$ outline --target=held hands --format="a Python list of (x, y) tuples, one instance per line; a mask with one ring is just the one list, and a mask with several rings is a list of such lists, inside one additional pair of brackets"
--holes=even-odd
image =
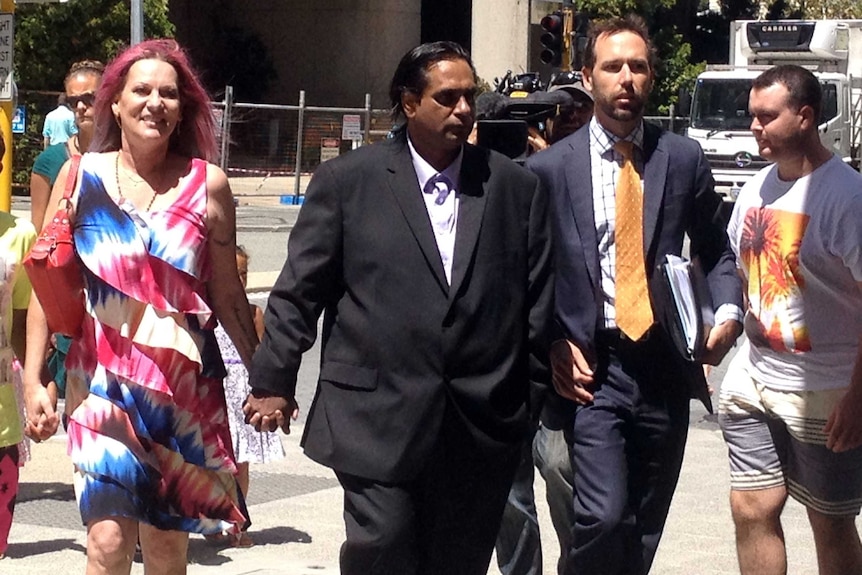
[(59, 416), (56, 411), (57, 397), (51, 394), (48, 389), (40, 385), (25, 386), (25, 402), (27, 417), (26, 425), (24, 431), (25, 435), (37, 443), (47, 439), (54, 435), (58, 429), (60, 420)]
[[(276, 431), (279, 427), (286, 434), (290, 434), (290, 420), (297, 420), (299, 412), (298, 405), (293, 397), (289, 398), (272, 394), (262, 390), (252, 389), (243, 406), (243, 411), (246, 423), (253, 426), (256, 431)], [(284, 413), (289, 413), (291, 417), (285, 417)]]
[(701, 359), (701, 363), (714, 366), (719, 365), (743, 331), (743, 326), (739, 321), (733, 320), (728, 320), (716, 326), (710, 330), (706, 345), (706, 351)]
[(561, 396), (583, 405), (593, 401), (593, 395), (590, 391), (594, 384), (594, 374), (581, 349), (573, 343), (567, 340), (558, 340), (551, 345), (550, 356), (552, 372), (552, 382), (557, 393)]

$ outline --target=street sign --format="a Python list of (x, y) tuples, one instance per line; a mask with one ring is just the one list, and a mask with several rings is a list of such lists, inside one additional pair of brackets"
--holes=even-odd
[(320, 159), (321, 163), (336, 157), (340, 154), (340, 140), (336, 138), (321, 138)]
[(361, 121), (361, 117), (357, 114), (343, 114), (342, 139), (349, 140), (362, 140)]
[(11, 101), (13, 97), (12, 69), (13, 63), (14, 31), (14, 14), (10, 13), (0, 13), (0, 101)]
[(20, 105), (15, 108), (11, 126), (11, 130), (13, 134), (24, 134), (26, 130), (26, 109), (24, 105)]

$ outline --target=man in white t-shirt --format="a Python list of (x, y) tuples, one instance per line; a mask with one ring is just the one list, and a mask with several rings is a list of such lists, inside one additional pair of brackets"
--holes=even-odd
[(731, 502), (741, 574), (786, 574), (787, 564), (780, 514), (789, 495), (806, 506), (813, 531), (821, 575), (862, 573), (862, 547), (854, 521), (862, 506), (862, 238), (862, 177), (821, 144), (817, 130), (821, 112), (821, 88), (815, 75), (799, 66), (784, 65), (771, 68), (754, 81), (750, 95), (751, 128), (763, 157), (774, 162), (742, 188), (727, 230), (746, 284), (748, 308), (744, 323), (747, 340), (735, 357), (722, 384), (718, 416), (729, 451), (731, 474)]

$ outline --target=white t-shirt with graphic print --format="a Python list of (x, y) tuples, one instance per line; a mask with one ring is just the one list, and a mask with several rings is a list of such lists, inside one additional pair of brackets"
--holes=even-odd
[(745, 330), (748, 340), (738, 354), (747, 355), (751, 377), (769, 387), (790, 391), (835, 389), (849, 385), (862, 327), (862, 260), (862, 176), (834, 156), (809, 175), (787, 182), (780, 180), (775, 165), (764, 168), (742, 188), (728, 226), (730, 242), (746, 281), (744, 288), (750, 301), (745, 320)]

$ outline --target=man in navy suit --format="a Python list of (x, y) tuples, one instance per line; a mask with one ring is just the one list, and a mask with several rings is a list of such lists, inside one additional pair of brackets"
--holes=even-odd
[(547, 197), (536, 176), (500, 154), (465, 144), (473, 125), (475, 72), (467, 54), (455, 43), (437, 42), (417, 47), (404, 56), (393, 77), (390, 94), (395, 111), (406, 118), (406, 127), (384, 143), (367, 146), (322, 164), (315, 173), (289, 241), (288, 260), (271, 293), (265, 316), (266, 332), (252, 364), (246, 417), (259, 428), (288, 427), (283, 415), (296, 410), (294, 395), (301, 354), (313, 344), (320, 312), (324, 313), (319, 383), (301, 441), (307, 456), (334, 469), (344, 489), (346, 539), (341, 552), (341, 572), (350, 575), (485, 575), (503, 510), (527, 430), (530, 385), (549, 385), (547, 328), (552, 317), (551, 239)]
[[(573, 453), (575, 484), (573, 539), (565, 573), (590, 574), (643, 574), (649, 571), (675, 488), (682, 461), (692, 394), (709, 400), (701, 364), (684, 361), (661, 326), (650, 322), (654, 314), (646, 285), (665, 254), (681, 254), (685, 234), (691, 238), (691, 257), (698, 257), (705, 270), (716, 309), (716, 326), (709, 335), (704, 363), (718, 364), (741, 332), (741, 286), (720, 216), (721, 198), (714, 193), (709, 167), (697, 143), (643, 122), (643, 110), (654, 81), (655, 54), (642, 19), (632, 16), (593, 25), (587, 42), (583, 80), (595, 99), (594, 118), (585, 127), (526, 162), (550, 192), (556, 255), (556, 320), (560, 332), (550, 351), (555, 392), (574, 402)], [(622, 150), (626, 152), (637, 175), (629, 189), (636, 190), (642, 211), (635, 238), (642, 236), (641, 276), (646, 275), (640, 312), (650, 314), (643, 333), (631, 336), (617, 325), (620, 308), (634, 304), (615, 297), (623, 274), (617, 274), (620, 212), (616, 211), (619, 175), (626, 167)]]

